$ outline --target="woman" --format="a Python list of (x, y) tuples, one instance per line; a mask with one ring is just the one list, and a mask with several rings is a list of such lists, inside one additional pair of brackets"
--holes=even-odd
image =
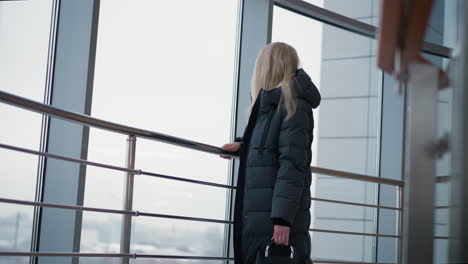
[(284, 43), (272, 43), (262, 48), (258, 55), (253, 75), (251, 89), (252, 104), (248, 123), (242, 138), (237, 138), (236, 142), (224, 145), (223, 149), (230, 152), (239, 152), (240, 159), (234, 220), (234, 251), (236, 264), (255, 264), (256, 253), (272, 241), (278, 245), (292, 245), (300, 252), (304, 259), (304, 263), (311, 263), (310, 256), (311, 247), (309, 231), (310, 221), (311, 148), (314, 126), (312, 108), (319, 107), (321, 95), (309, 77), (302, 69), (298, 69), (299, 59), (294, 48)]

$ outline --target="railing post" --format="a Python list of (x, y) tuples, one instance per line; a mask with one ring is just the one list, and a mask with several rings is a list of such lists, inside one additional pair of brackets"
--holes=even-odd
[[(120, 254), (130, 253), (131, 225), (132, 215), (123, 215), (122, 218), (121, 234), (120, 249)], [(132, 210), (133, 198), (134, 178), (134, 174), (127, 171), (124, 186), (124, 195), (123, 210)], [(127, 168), (134, 169), (135, 167), (136, 140), (136, 136), (130, 135), (127, 139), (127, 151), (126, 164)], [(130, 259), (126, 258), (122, 258), (121, 261), (122, 264), (128, 264)]]

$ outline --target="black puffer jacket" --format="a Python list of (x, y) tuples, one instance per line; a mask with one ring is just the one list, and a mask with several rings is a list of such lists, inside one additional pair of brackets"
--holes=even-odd
[(295, 78), (291, 81), (297, 105), (297, 109), (294, 115), (289, 119), (285, 121), (286, 111), (281, 99), (282, 93), (280, 87), (267, 91), (262, 89), (255, 103), (242, 139), (243, 143), (240, 152), (240, 165), (238, 178), (234, 222), (234, 248), (236, 264), (250, 264), (254, 262), (256, 253), (260, 247), (269, 243), (273, 234), (273, 224), (291, 225), (290, 242), (304, 257), (305, 263), (310, 263), (310, 252), (311, 248), (309, 231), (310, 221), (310, 207), (311, 201), (310, 194), (311, 174), (310, 169), (314, 122), (312, 108), (316, 108), (320, 103), (321, 97), (319, 92), (309, 77), (303, 70), (299, 68)]

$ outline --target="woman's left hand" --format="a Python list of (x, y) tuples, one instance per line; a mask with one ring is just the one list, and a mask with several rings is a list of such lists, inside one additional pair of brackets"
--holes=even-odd
[[(240, 150), (241, 144), (240, 142), (235, 142), (231, 143), (223, 144), (222, 149), (229, 152), (236, 152)], [(220, 155), (221, 158), (228, 159), (233, 159), (231, 158), (233, 157), (229, 156)]]
[(275, 243), (277, 245), (282, 245), (287, 246), (289, 245), (289, 241), (290, 227), (286, 226), (278, 225), (274, 225), (274, 230), (272, 239)]

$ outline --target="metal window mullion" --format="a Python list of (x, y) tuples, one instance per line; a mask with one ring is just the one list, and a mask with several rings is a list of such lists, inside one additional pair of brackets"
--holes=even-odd
[[(55, 60), (55, 50), (57, 38), (58, 24), (58, 17), (60, 6), (60, 0), (53, 0), (51, 8), (51, 17), (49, 37), (48, 53), (45, 84), (44, 93), (44, 99), (43, 103), (48, 105), (52, 104), (52, 90)], [(35, 190), (35, 201), (40, 203), (43, 199), (43, 183), (45, 174), (46, 158), (42, 156), (38, 156), (38, 165)], [(34, 207), (31, 240), (31, 246), (30, 244), (31, 251), (35, 251), (39, 250), (39, 242), (41, 219), (41, 207)], [(47, 152), (47, 142), (50, 118), (49, 116), (43, 115), (42, 120), (39, 151), (43, 152)], [(30, 264), (35, 264), (38, 260), (35, 258), (30, 258)]]
[[(241, 43), (242, 36), (243, 8), (244, 7), (243, 0), (237, 0), (237, 12), (236, 35), (235, 53), (234, 56), (235, 65), (233, 77), (233, 83), (232, 100), (230, 130), (230, 140), (233, 141), (236, 137), (236, 129), (238, 121), (237, 118), (239, 98), (238, 93), (240, 88), (239, 83), (240, 61)], [(234, 216), (233, 212), (234, 206), (235, 188), (226, 191), (226, 200), (225, 219), (233, 222)], [(228, 257), (233, 254), (231, 250), (233, 234), (233, 229), (232, 225), (227, 225), (224, 230), (224, 237), (225, 237), (223, 249), (223, 256)], [(228, 185), (233, 186), (235, 185), (236, 172), (238, 168), (238, 162), (232, 160), (228, 165)], [(224, 264), (228, 264), (230, 262), (225, 260)]]
[[(261, 48), (271, 41), (272, 14), (273, 8), (273, 0), (240, 0), (240, 12), (239, 17), (240, 19), (238, 35), (238, 45), (236, 77), (235, 102), (235, 107), (233, 115), (233, 137), (242, 137), (244, 129), (247, 124), (247, 118), (245, 110), (247, 110), (250, 104), (250, 83), (256, 57)], [(230, 218), (233, 219), (234, 215), (234, 207), (236, 192), (231, 190), (229, 209)], [(237, 173), (239, 166), (239, 162), (235, 161), (233, 165), (234, 170), (232, 173), (231, 184), (237, 183)], [(233, 256), (233, 252), (231, 252), (233, 239), (233, 229), (231, 228), (229, 232), (231, 236), (228, 245), (228, 254)]]

